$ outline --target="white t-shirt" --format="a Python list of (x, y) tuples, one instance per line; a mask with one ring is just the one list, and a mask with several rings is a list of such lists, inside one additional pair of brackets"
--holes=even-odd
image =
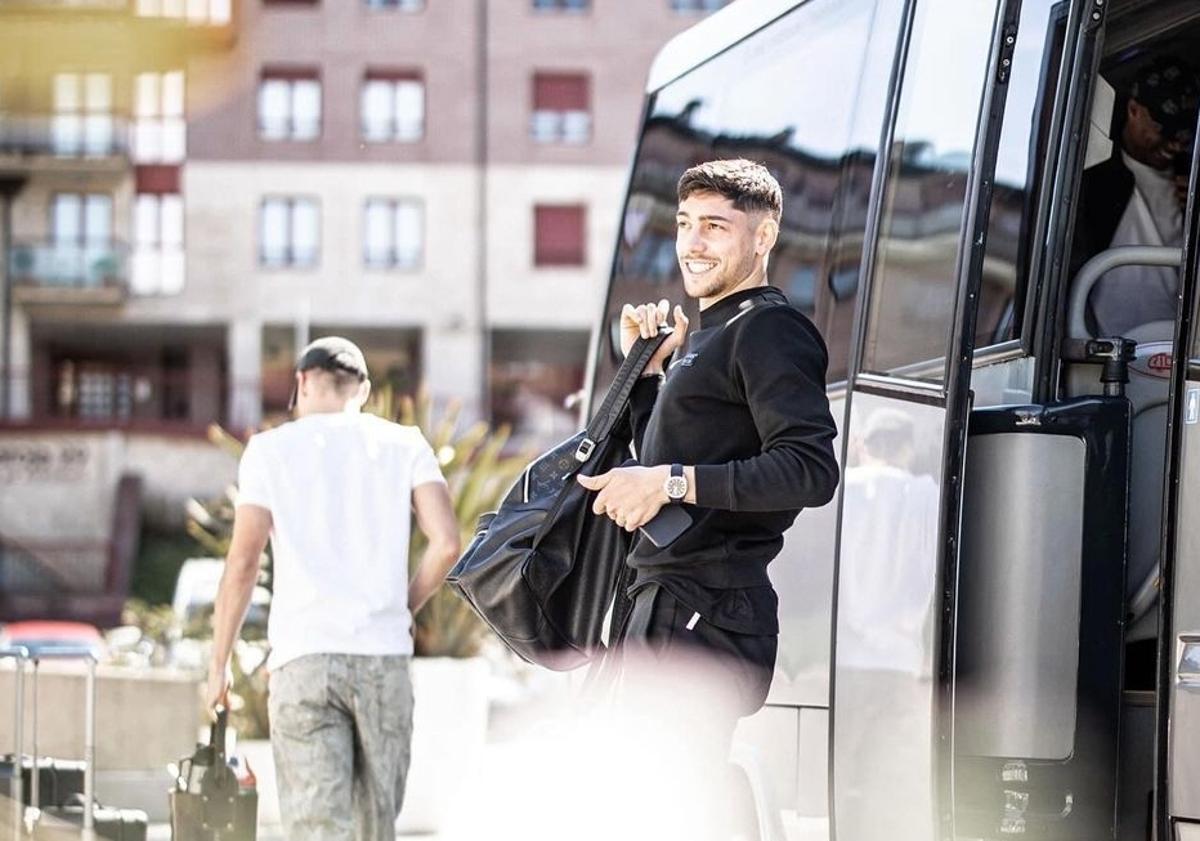
[[(1131, 329), (1156, 321), (1175, 320), (1180, 275), (1175, 268), (1161, 266), (1127, 265), (1108, 271), (1097, 283), (1089, 297), (1099, 336), (1125, 335)], [(1134, 177), (1135, 185), (1109, 247), (1131, 245), (1179, 247), (1183, 242), (1182, 213), (1171, 173), (1151, 168), (1122, 152), (1122, 160)]]
[(434, 453), (417, 428), (399, 425), (366, 413), (324, 413), (307, 416), (251, 437), (240, 462), (238, 505), (258, 505), (271, 511), (274, 588), (268, 627), (271, 669), (308, 653), (333, 653), (376, 655), (411, 654), (408, 572), (412, 488), (431, 482), (444, 482)]

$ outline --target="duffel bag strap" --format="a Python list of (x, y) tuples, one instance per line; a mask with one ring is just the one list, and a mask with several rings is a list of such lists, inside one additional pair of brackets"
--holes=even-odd
[(586, 463), (598, 444), (606, 439), (623, 415), (634, 387), (651, 359), (671, 332), (670, 327), (662, 330), (654, 337), (648, 339), (639, 337), (622, 363), (602, 404), (587, 427), (585, 436), (576, 452), (576, 460)]

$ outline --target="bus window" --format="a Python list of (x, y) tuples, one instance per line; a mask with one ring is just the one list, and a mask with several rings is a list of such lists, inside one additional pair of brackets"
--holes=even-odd
[(1026, 0), (1022, 6), (996, 161), (995, 180), (989, 213), (975, 341), (977, 349), (1017, 339), (1021, 336), (1037, 205), (1036, 190), (1047, 154), (1048, 133), (1061, 62), (1068, 2), (1061, 0)]
[(956, 307), (957, 255), (978, 117), (991, 42), (995, 4), (986, 0), (944, 0), (917, 4), (884, 191), (862, 365), (866, 372), (942, 382), (945, 371), (945, 355)]
[[(824, 332), (831, 359), (829, 381), (845, 380), (855, 289), (842, 278), (833, 287), (828, 255), (845, 167), (853, 157), (868, 181), (879, 134), (879, 116), (869, 135), (868, 149), (854, 158), (856, 97), (877, 0), (812, 0), (653, 94), (635, 162), (605, 313), (593, 381), (597, 390), (607, 387), (619, 359), (614, 328), (622, 304), (663, 298), (686, 304), (695, 316), (695, 302), (685, 302), (674, 250), (676, 182), (687, 166), (714, 158), (743, 157), (765, 163), (783, 186), (784, 204), (781, 237), (771, 256), (768, 278), (823, 330), (836, 325), (837, 333)], [(847, 315), (838, 321), (827, 316), (836, 307)], [(894, 49), (894, 36), (885, 47)]]

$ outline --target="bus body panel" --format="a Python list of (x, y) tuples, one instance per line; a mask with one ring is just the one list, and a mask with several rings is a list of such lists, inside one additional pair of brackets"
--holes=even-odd
[(1161, 588), (1165, 605), (1160, 618), (1158, 741), (1157, 803), (1159, 837), (1200, 838), (1200, 518), (1194, 515), (1200, 508), (1200, 291), (1200, 212), (1196, 199), (1200, 169), (1200, 144), (1193, 151), (1181, 287), (1182, 309), (1176, 332), (1169, 414), (1170, 418)]

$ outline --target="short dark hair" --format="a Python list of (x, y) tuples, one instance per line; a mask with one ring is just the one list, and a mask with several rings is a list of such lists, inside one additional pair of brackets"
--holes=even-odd
[(332, 386), (335, 392), (339, 394), (347, 394), (358, 387), (365, 379), (354, 373), (343, 369), (311, 368), (307, 370), (327, 380)]
[(780, 219), (782, 211), (782, 191), (778, 182), (762, 164), (744, 159), (727, 159), (704, 162), (685, 170), (678, 183), (677, 196), (680, 203), (695, 192), (715, 192), (732, 201), (735, 208), (744, 212), (764, 211), (771, 213), (776, 220)]

